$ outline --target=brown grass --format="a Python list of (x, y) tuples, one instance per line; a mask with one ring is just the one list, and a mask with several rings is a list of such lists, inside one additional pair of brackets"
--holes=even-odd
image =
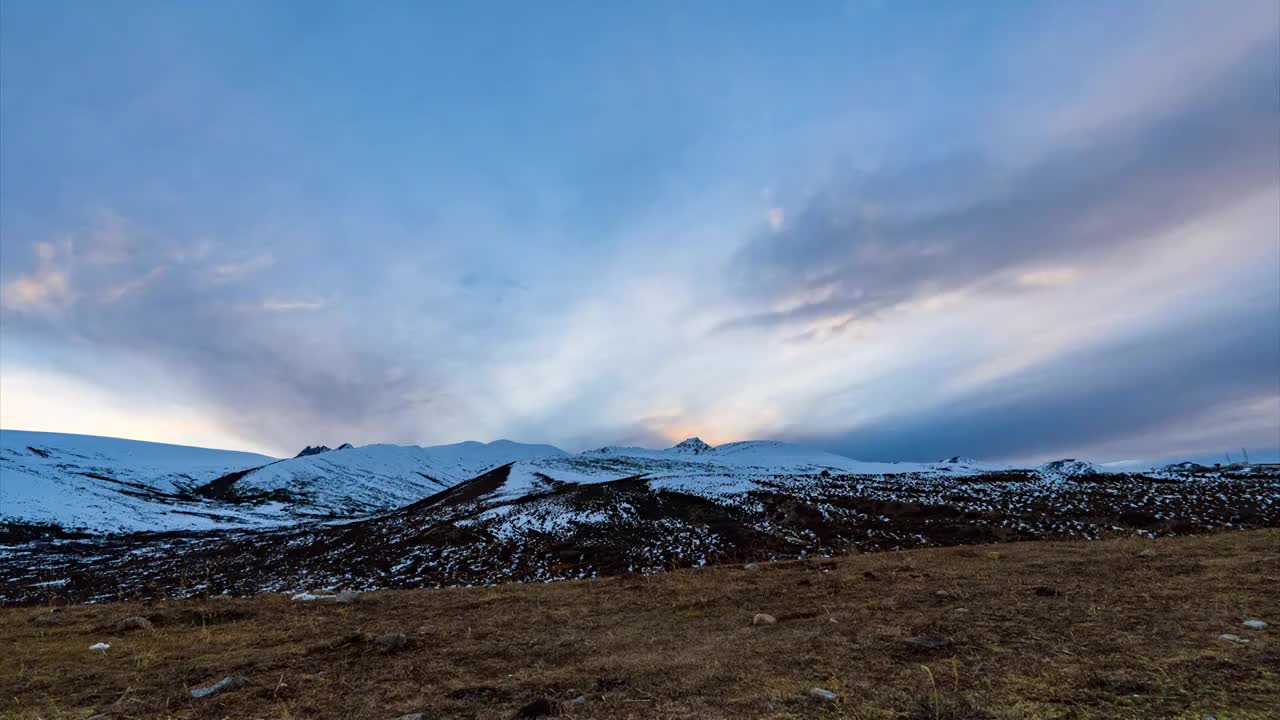
[[(923, 550), (762, 565), (757, 571), (726, 567), (556, 584), (370, 593), (356, 606), (294, 602), (278, 595), (255, 598), (0, 610), (0, 718), (86, 718), (97, 712), (115, 718), (393, 718), (416, 711), (430, 718), (509, 718), (540, 697), (567, 718), (897, 718), (911, 720), (961, 720), (1025, 718), (1156, 718), (1233, 720), (1275, 718), (1280, 701), (1280, 530), (1264, 530), (1149, 541), (1030, 543)], [(249, 689), (193, 701), (188, 690), (238, 672), (253, 681)], [(407, 649), (383, 655), (368, 638), (397, 631), (410, 637)], [(936, 651), (913, 650), (903, 640), (923, 634), (941, 634), (950, 644)], [(150, 617), (154, 631), (118, 632), (111, 626), (130, 614)], [(825, 704), (804, 695), (814, 685), (835, 691), (837, 702)], [(775, 615), (777, 625), (751, 626), (757, 611)], [(1215, 639), (1223, 632), (1251, 638), (1244, 646)], [(1273, 623), (1262, 632), (1241, 627), (1251, 617)], [(113, 646), (104, 654), (87, 650), (101, 640)]]

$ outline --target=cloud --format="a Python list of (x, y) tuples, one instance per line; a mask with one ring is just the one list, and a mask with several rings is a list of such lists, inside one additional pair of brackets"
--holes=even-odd
[[(1280, 73), (1272, 54), (1248, 58), (1172, 113), (1147, 117), (1139, 127), (1129, 124), (1060, 147), (1027, 167), (1002, 167), (995, 161), (963, 156), (902, 169), (840, 175), (789, 214), (785, 228), (758, 235), (739, 252), (731, 266), (729, 280), (756, 310), (727, 320), (724, 329), (765, 328), (873, 315), (914, 300), (995, 281), (1012, 272), (1019, 286), (1037, 288), (1068, 281), (1083, 275), (1091, 264), (1112, 262), (1127, 251), (1158, 252), (1151, 238), (1276, 183), (1279, 171)], [(796, 303), (797, 296), (820, 299)]]
[[(1280, 329), (1275, 322), (1277, 307), (1263, 303), (1225, 323), (1221, 316), (1101, 343), (1059, 354), (918, 412), (880, 415), (839, 433), (788, 432), (788, 437), (865, 459), (930, 461), (957, 454), (986, 458), (1052, 458), (1068, 454), (1105, 459), (1108, 453), (1170, 453), (1170, 437), (1181, 435), (1187, 450), (1206, 450), (1205, 442), (1220, 442), (1228, 446), (1274, 447), (1280, 436)], [(1245, 422), (1220, 435), (1222, 412), (1268, 403), (1271, 411), (1252, 414)]]
[(208, 277), (211, 282), (219, 284), (235, 282), (254, 274), (270, 268), (277, 262), (272, 255), (264, 253), (235, 261), (219, 263), (209, 268)]
[(19, 275), (0, 288), (0, 303), (7, 313), (44, 313), (55, 312), (71, 304), (75, 298), (66, 264), (66, 250), (50, 242), (38, 242), (33, 247), (33, 253), (37, 259), (37, 266), (34, 270)]
[(280, 313), (313, 312), (323, 310), (329, 306), (329, 301), (320, 299), (283, 298), (268, 298), (261, 303), (261, 309), (270, 313)]

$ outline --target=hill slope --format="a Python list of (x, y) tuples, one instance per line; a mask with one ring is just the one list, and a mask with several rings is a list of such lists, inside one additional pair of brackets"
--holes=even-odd
[(274, 458), (253, 453), (210, 449), (95, 436), (0, 429), (0, 522), (56, 525), (67, 530), (128, 532), (150, 530), (192, 530), (231, 526), (251, 526), (270, 522), (279, 507), (242, 507), (211, 503), (193, 494), (192, 489), (228, 473), (272, 463)]
[(348, 516), (392, 509), (415, 501), (501, 465), (530, 458), (567, 456), (564, 451), (549, 445), (526, 444), (501, 440), (488, 443), (470, 442), (427, 447), (380, 444), (339, 449), (282, 460), (204, 486), (196, 491), (210, 498), (286, 497), (317, 515)]

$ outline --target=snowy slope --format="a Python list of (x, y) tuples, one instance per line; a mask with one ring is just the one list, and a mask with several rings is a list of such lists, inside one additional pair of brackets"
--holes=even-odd
[(316, 514), (347, 515), (391, 509), (422, 499), (500, 465), (536, 458), (555, 458), (567, 456), (564, 451), (549, 445), (523, 444), (501, 439), (487, 444), (472, 441), (449, 445), (426, 447), (381, 444), (335, 450), (278, 461), (249, 472), (228, 485), (238, 495), (284, 493), (295, 501), (309, 505)]
[(269, 524), (279, 511), (273, 507), (223, 507), (191, 496), (190, 489), (224, 474), (273, 462), (273, 458), (252, 453), (201, 448), (93, 436), (0, 429), (0, 521), (57, 524), (67, 529), (122, 532), (148, 530), (198, 529)]

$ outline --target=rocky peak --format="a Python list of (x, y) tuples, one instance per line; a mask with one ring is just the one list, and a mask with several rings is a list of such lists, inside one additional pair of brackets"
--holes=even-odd
[(672, 447), (671, 450), (685, 453), (696, 454), (701, 454), (711, 451), (713, 448), (699, 438), (693, 437), (685, 440)]

